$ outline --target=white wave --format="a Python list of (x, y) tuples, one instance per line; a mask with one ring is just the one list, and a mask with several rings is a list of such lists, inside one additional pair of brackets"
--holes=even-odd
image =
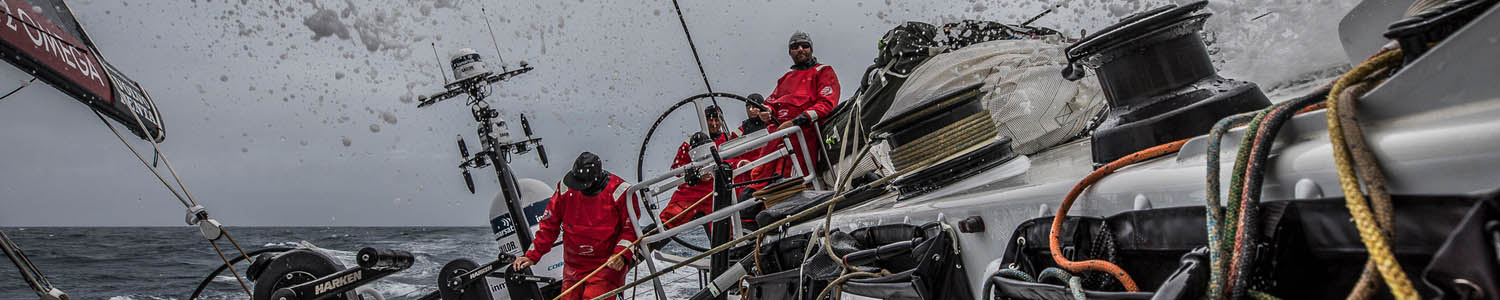
[(145, 295), (123, 295), (121, 296), (114, 296), (109, 298), (109, 300), (178, 300), (174, 297), (165, 297)]
[(292, 248), (299, 247), (301, 243), (295, 242), (281, 242), (277, 243), (265, 243), (262, 247), (270, 248), (271, 247), (283, 247)]
[(406, 283), (394, 282), (387, 280), (383, 280), (370, 285), (374, 290), (389, 299), (393, 299), (397, 297), (415, 297), (424, 295), (432, 291), (436, 290), (436, 286), (426, 285), (410, 284)]

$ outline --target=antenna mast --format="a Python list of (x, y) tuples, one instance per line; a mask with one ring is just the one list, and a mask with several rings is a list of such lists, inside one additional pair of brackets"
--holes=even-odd
[(492, 27), (487, 15), (485, 8), (481, 5), (481, 12), (492, 39), (492, 43), (496, 50), (497, 58), (500, 62), (502, 68), (502, 72), (507, 72), (508, 68), (504, 60), (499, 47)]
[(450, 83), (449, 79), (447, 77), (442, 65), (442, 61), (439, 55), (434, 42), (431, 43), (435, 59), (439, 65), (439, 70), (440, 76), (442, 76), (444, 80), (444, 84), (446, 85)]

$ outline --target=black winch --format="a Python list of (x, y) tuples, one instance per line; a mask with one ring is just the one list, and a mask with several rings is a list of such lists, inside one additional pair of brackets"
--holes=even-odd
[(1218, 120), (1234, 114), (1261, 109), (1271, 103), (1254, 83), (1223, 78), (1217, 74), (1199, 33), (1210, 13), (1200, 12), (1208, 2), (1201, 1), (1181, 6), (1169, 5), (1133, 15), (1085, 38), (1065, 49), (1069, 64), (1063, 71), (1063, 76), (1071, 81), (1084, 77), (1082, 67), (1094, 68), (1111, 110), (1092, 136), (1093, 161), (1097, 164), (1104, 164), (1142, 149), (1198, 135), (1208, 131)]
[(253, 299), (258, 300), (337, 299), (346, 299), (351, 300), (362, 299), (354, 290), (359, 287), (408, 268), (413, 264), (413, 256), (409, 252), (397, 250), (369, 248), (361, 249), (356, 255), (357, 267), (346, 268), (335, 259), (314, 249), (302, 248), (278, 254), (263, 254), (257, 257), (246, 273), (255, 281)]

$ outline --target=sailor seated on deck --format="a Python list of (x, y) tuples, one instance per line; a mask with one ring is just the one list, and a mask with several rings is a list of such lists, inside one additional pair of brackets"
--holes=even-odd
[[(512, 263), (512, 268), (519, 270), (530, 266), (551, 250), (558, 235), (562, 234), (564, 252), (563, 289), (574, 291), (561, 295), (559, 299), (591, 299), (624, 285), (626, 271), (635, 259), (629, 246), (637, 239), (627, 211), (628, 201), (636, 201), (636, 197), (628, 192), (631, 184), (603, 169), (600, 157), (584, 151), (576, 160), (573, 168), (556, 187), (557, 189), (540, 220), (531, 249)], [(601, 270), (591, 277), (587, 276), (596, 269)]]
[[(713, 213), (713, 199), (699, 201), (713, 192), (714, 188), (714, 180), (711, 172), (703, 172), (699, 178), (688, 179), (674, 191), (667, 206), (660, 213), (660, 220), (665, 223), (667, 227), (676, 227), (699, 217)], [(736, 137), (728, 134), (723, 131), (722, 111), (716, 106), (710, 106), (704, 110), (709, 130), (707, 134), (699, 132), (691, 136), (690, 140), (681, 145), (671, 165), (672, 170), (690, 163), (694, 160), (691, 154), (693, 149), (711, 142), (718, 145)], [(676, 217), (682, 214), (688, 214), (682, 217)], [(740, 160), (730, 159), (736, 162)]]

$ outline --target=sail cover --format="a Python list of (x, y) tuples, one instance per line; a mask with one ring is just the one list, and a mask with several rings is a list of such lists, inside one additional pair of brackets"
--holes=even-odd
[(158, 110), (142, 87), (105, 61), (63, 0), (0, 0), (0, 6), (4, 11), (0, 25), (0, 53), (4, 60), (123, 124), (139, 137), (146, 139), (164, 140), (164, 130)]

